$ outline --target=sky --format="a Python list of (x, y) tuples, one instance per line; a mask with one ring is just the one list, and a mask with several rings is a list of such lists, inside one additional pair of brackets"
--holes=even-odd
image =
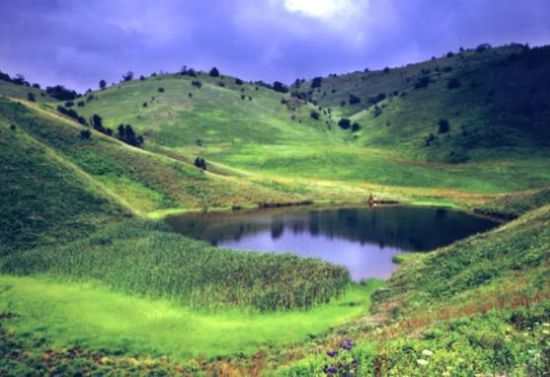
[(469, 48), (485, 42), (495, 46), (513, 42), (528, 43), (533, 46), (550, 44), (550, 1), (544, 0), (184, 0), (0, 0), (0, 70), (11, 75), (23, 74), (28, 81), (49, 85), (61, 84), (79, 90), (97, 87), (99, 80), (104, 79), (109, 83), (120, 81), (122, 74), (131, 70), (137, 75), (159, 72), (176, 72), (184, 65), (205, 71), (216, 65), (221, 72), (248, 80), (281, 81), (289, 83), (298, 78), (309, 78), (359, 70), (399, 66), (428, 59), (462, 47)]

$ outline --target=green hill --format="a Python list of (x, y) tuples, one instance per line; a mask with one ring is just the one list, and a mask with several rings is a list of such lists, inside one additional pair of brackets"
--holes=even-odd
[[(430, 61), (381, 71), (358, 72), (324, 78), (316, 83), (310, 82), (301, 83), (293, 87), (294, 95), (304, 98), (323, 107), (331, 107), (335, 116), (348, 118), (360, 124), (361, 130), (355, 134), (356, 142), (368, 146), (382, 147), (399, 151), (409, 158), (456, 163), (460, 162), (505, 159), (515, 155), (524, 156), (548, 147), (550, 135), (547, 123), (550, 116), (550, 101), (547, 95), (550, 82), (550, 73), (547, 68), (550, 61), (550, 47), (530, 49), (520, 45), (511, 45), (506, 47), (468, 50)], [(448, 126), (439, 126), (442, 119)]]
[[(355, 375), (413, 375), (545, 375), (548, 356), (548, 279), (550, 163), (550, 70), (550, 48), (503, 47), (468, 50), (426, 62), (374, 72), (358, 72), (297, 83), (288, 90), (263, 83), (249, 83), (227, 76), (214, 77), (202, 72), (152, 75), (81, 95), (58, 88), (49, 94), (70, 100), (58, 101), (37, 87), (0, 80), (0, 209), (0, 375), (22, 375), (33, 369), (51, 373), (77, 372), (83, 364), (88, 372), (147, 375), (153, 365), (169, 374), (242, 376), (277, 369), (282, 376), (307, 376), (324, 373), (335, 363), (354, 370)], [(445, 205), (515, 220), (492, 231), (426, 254), (400, 257), (401, 267), (373, 296), (373, 309), (370, 313), (371, 294), (382, 282), (351, 283), (345, 269), (320, 261), (284, 255), (265, 255), (222, 250), (174, 233), (157, 221), (170, 213), (238, 209), (301, 203), (363, 203), (372, 195), (413, 204)], [(351, 336), (358, 346), (342, 340)]]

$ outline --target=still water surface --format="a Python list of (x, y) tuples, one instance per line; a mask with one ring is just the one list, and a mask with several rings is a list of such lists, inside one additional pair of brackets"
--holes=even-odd
[(251, 251), (279, 253), (287, 252), (306, 257), (320, 258), (329, 262), (345, 266), (356, 281), (366, 278), (388, 278), (396, 266), (391, 258), (398, 253), (412, 251), (427, 251), (446, 245), (475, 233), (482, 232), (495, 227), (498, 223), (462, 212), (438, 208), (394, 206), (373, 208), (288, 208), (247, 212), (192, 214), (168, 218), (168, 222), (177, 231), (188, 236), (207, 241), (216, 246)]

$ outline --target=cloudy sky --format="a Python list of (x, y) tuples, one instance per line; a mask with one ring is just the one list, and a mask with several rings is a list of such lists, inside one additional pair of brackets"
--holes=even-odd
[(134, 0), (0, 0), (0, 70), (12, 74), (21, 73), (30, 81), (49, 85), (59, 83), (81, 90), (96, 86), (101, 78), (110, 82), (119, 81), (122, 73), (132, 69), (137, 75), (163, 71), (175, 71), (184, 65), (204, 70), (217, 66), (221, 71), (247, 80), (284, 81), (369, 68), (373, 69), (404, 64), (438, 56), (462, 46), (471, 47), (486, 42), (496, 45), (518, 42), (534, 45), (550, 44), (550, 1), (545, 0)]

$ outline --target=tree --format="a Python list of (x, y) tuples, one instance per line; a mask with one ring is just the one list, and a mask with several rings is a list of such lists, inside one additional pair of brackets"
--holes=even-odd
[(312, 81), (311, 87), (312, 89), (316, 88), (320, 88), (322, 84), (322, 77), (315, 77)]
[(127, 82), (133, 80), (134, 74), (132, 71), (128, 71), (127, 73), (122, 76), (124, 82)]
[(99, 86), (101, 90), (104, 90), (106, 88), (107, 84), (105, 80), (100, 80), (99, 82)]
[(219, 70), (215, 67), (214, 67), (210, 70), (209, 75), (212, 77), (219, 77), (220, 75), (220, 74)]
[(450, 126), (449, 122), (445, 119), (441, 119), (439, 122), (439, 126), (438, 131), (440, 134), (449, 132), (450, 128)]
[(358, 122), (354, 122), (351, 127), (351, 131), (354, 132), (355, 132), (359, 131), (361, 127), (359, 123)]
[(203, 170), (207, 170), (207, 167), (206, 162), (203, 158), (197, 157), (194, 162), (194, 165), (200, 169)]
[(33, 102), (37, 101), (36, 100), (35, 96), (32, 92), (28, 92), (30, 93), (27, 93), (27, 97), (28, 101)]
[(340, 118), (339, 124), (338, 122), (339, 127), (345, 130), (348, 130), (351, 126), (351, 122), (350, 120), (346, 118), (342, 118), (341, 120)]
[(289, 88), (285, 85), (282, 83), (278, 81), (275, 81), (273, 84), (273, 90), (277, 92), (283, 93), (287, 93), (289, 92)]
[(95, 114), (94, 114), (91, 119), (91, 124), (94, 129), (100, 132), (104, 133), (105, 131), (105, 130), (102, 124), (102, 119), (99, 115)]
[(61, 85), (57, 85), (53, 87), (48, 87), (46, 88), (46, 92), (52, 97), (58, 100), (63, 101), (68, 101), (73, 100), (76, 98), (77, 94), (76, 92), (65, 88), (65, 87)]

